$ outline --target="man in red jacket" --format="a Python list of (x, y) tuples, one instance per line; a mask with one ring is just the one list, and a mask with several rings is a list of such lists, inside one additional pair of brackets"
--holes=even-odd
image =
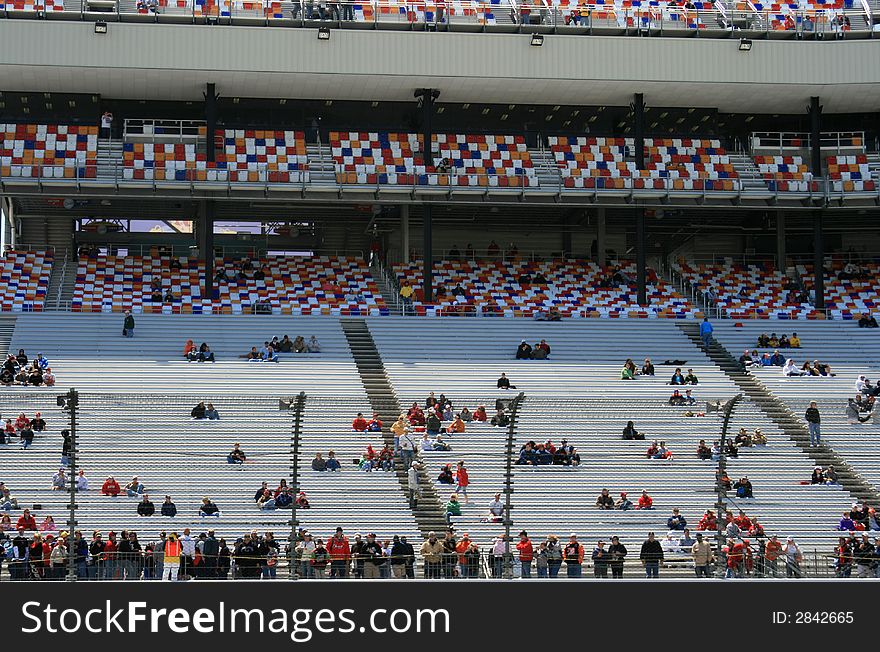
[(527, 532), (524, 530), (519, 533), (520, 541), (515, 545), (518, 552), (521, 565), (521, 578), (526, 579), (531, 577), (531, 567), (534, 556), (533, 546), (528, 536)]
[(360, 432), (365, 432), (368, 427), (368, 422), (363, 418), (363, 413), (359, 412), (356, 418), (352, 423), (352, 430)]
[(741, 577), (744, 554), (744, 544), (738, 541), (728, 546), (727, 557), (727, 568), (726, 577)]
[(37, 526), (36, 521), (29, 509), (24, 509), (22, 516), (17, 520), (16, 529), (24, 528), (27, 531), (37, 531)]
[(344, 536), (342, 527), (337, 527), (334, 536), (329, 539), (326, 546), (330, 559), (330, 578), (347, 578), (351, 555), (349, 540)]

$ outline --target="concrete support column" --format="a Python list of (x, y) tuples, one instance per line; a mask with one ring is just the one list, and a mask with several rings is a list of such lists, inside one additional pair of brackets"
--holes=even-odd
[(603, 206), (596, 209), (597, 241), (597, 256), (596, 260), (597, 264), (604, 267), (606, 263), (607, 237), (606, 239), (606, 210)]
[(817, 211), (814, 217), (814, 286), (815, 296), (814, 305), (817, 310), (825, 310), (824, 272), (824, 256), (823, 227), (823, 211)]
[(400, 262), (407, 265), (410, 261), (410, 235), (409, 212), (409, 205), (404, 204), (400, 208), (401, 234), (400, 232), (401, 242), (400, 240), (401, 251)]
[(777, 211), (776, 216), (776, 235), (777, 253), (776, 257), (777, 265), (777, 269), (783, 273), (785, 272), (786, 264), (786, 256), (785, 213), (782, 211)]
[(636, 214), (636, 241), (637, 275), (637, 301), (639, 306), (647, 306), (646, 285), (646, 251), (645, 214), (644, 208), (638, 208)]
[(214, 243), (213, 234), (215, 205), (213, 200), (203, 200), (199, 206), (199, 213), (197, 221), (196, 244), (199, 250), (199, 258), (204, 261), (205, 276), (203, 280), (202, 297), (209, 300), (213, 298), (214, 256)]
[(423, 205), (423, 291), (425, 303), (432, 303), (434, 298), (433, 287), (433, 263), (432, 248), (433, 244), (432, 233), (432, 208), (430, 204), (427, 203)]

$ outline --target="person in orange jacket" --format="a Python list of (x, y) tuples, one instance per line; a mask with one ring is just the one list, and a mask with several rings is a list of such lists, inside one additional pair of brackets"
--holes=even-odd
[(352, 430), (360, 432), (365, 432), (368, 428), (368, 423), (363, 416), (363, 413), (359, 412), (355, 418), (352, 423)]
[(468, 472), (464, 464), (464, 461), (459, 461), (457, 466), (456, 475), (457, 486), (456, 493), (464, 496), (464, 505), (469, 503), (467, 492), (467, 488), (469, 484), (469, 479)]
[(349, 540), (344, 536), (342, 527), (337, 527), (334, 535), (328, 539), (326, 547), (330, 558), (330, 578), (347, 578), (351, 555)]
[(782, 552), (782, 545), (778, 540), (777, 535), (772, 535), (769, 539), (765, 547), (764, 555), (765, 561), (765, 576), (777, 577), (777, 561)]
[(578, 578), (582, 576), (582, 566), (584, 555), (584, 548), (577, 540), (577, 535), (573, 532), (570, 536), (569, 541), (565, 546), (563, 550), (563, 559), (566, 564), (568, 578)]
[(727, 565), (726, 578), (742, 577), (742, 569), (744, 554), (744, 546), (742, 542), (739, 541), (727, 546)]
[[(521, 567), (521, 577), (524, 579), (531, 577), (531, 567), (534, 556), (534, 551), (532, 543), (529, 538), (527, 532), (524, 530), (519, 533), (520, 540), (516, 545), (519, 556)], [(581, 545), (581, 561), (583, 557), (583, 550)]]
[(653, 509), (653, 500), (648, 494), (647, 490), (643, 490), (642, 494), (639, 499), (637, 505), (637, 509)]

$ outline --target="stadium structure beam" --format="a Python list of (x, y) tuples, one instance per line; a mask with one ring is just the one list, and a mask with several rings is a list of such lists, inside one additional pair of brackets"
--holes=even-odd
[(776, 228), (777, 262), (777, 269), (784, 273), (786, 266), (786, 256), (785, 213), (782, 211), (776, 211)]
[(214, 134), (217, 122), (217, 96), (214, 83), (208, 83), (206, 86), (204, 112), (206, 124), (206, 157), (208, 162), (216, 162)]
[(204, 260), (204, 274), (202, 295), (204, 299), (213, 299), (214, 251), (213, 237), (215, 209), (214, 200), (204, 200), (200, 203), (197, 224), (197, 244), (199, 251), (199, 258)]
[(647, 306), (646, 285), (646, 255), (645, 210), (642, 206), (636, 209), (636, 255), (637, 277), (636, 281), (637, 289), (637, 302), (639, 306)]
[(427, 202), (423, 207), (423, 299), (425, 303), (432, 303), (434, 298), (433, 291), (433, 282), (432, 231), (432, 206)]
[(572, 230), (575, 225), (575, 221), (573, 218), (573, 211), (566, 211), (561, 217), (561, 246), (563, 258), (568, 258), (571, 256), (572, 248)]
[(433, 109), (435, 101), (439, 97), (440, 91), (435, 89), (425, 88), (414, 91), (414, 97), (419, 99), (421, 103), (422, 115), (423, 157), (425, 166), (433, 166), (434, 162), (432, 139), (432, 127)]
[(823, 211), (820, 210), (815, 212), (814, 221), (814, 234), (813, 238), (814, 252), (814, 290), (815, 294), (814, 301), (814, 306), (817, 310), (824, 311), (825, 307), (824, 272), (824, 256), (823, 227)]
[(645, 104), (643, 93), (636, 93), (633, 97), (633, 102), (631, 106), (633, 113), (633, 127), (634, 137), (635, 159), (637, 168), (642, 171), (645, 167), (644, 146)]
[(401, 234), (401, 240), (400, 244), (401, 248), (400, 262), (407, 265), (410, 261), (409, 251), (410, 243), (409, 205), (402, 205), (400, 208)]
[(821, 145), (820, 135), (821, 129), (821, 115), (822, 109), (819, 96), (814, 96), (810, 98), (809, 112), (811, 131), (811, 171), (816, 178), (822, 176)]
[(604, 207), (596, 207), (596, 217), (597, 233), (596, 240), (597, 248), (596, 261), (599, 266), (604, 267), (606, 263), (607, 240), (606, 235), (606, 212)]

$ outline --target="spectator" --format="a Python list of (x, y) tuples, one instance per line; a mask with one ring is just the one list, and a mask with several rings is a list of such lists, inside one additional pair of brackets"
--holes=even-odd
[(628, 511), (634, 508), (633, 502), (628, 499), (626, 492), (621, 492), (618, 500), (615, 504), (614, 508), (621, 511)]
[(328, 451), (328, 456), (325, 462), (325, 466), (327, 471), (338, 471), (341, 469), (341, 465), (336, 457), (335, 453), (332, 449)]
[(637, 509), (653, 509), (653, 500), (648, 494), (647, 490), (643, 490), (642, 494), (638, 500)]
[(711, 577), (710, 566), (714, 561), (714, 556), (711, 545), (703, 539), (703, 534), (699, 532), (696, 535), (696, 542), (691, 546), (690, 551), (694, 561), (695, 573), (697, 577), (703, 577), (707, 578)]
[(321, 353), (321, 347), (316, 337), (317, 336), (312, 335), (308, 341), (306, 345), (306, 349), (308, 353)]
[(737, 497), (742, 498), (753, 498), (753, 487), (747, 476), (744, 476), (733, 485), (733, 488), (736, 492)]
[(51, 490), (55, 491), (62, 490), (62, 491), (66, 489), (67, 477), (66, 479), (64, 468), (60, 468), (58, 472), (52, 476)]
[(371, 419), (367, 425), (367, 432), (381, 432), (382, 428), (382, 422), (378, 414), (374, 412)]
[(451, 494), (449, 499), (445, 506), (446, 520), (447, 524), (452, 524), (452, 516), (461, 516), (461, 504), (459, 503), (457, 494)]
[(878, 323), (873, 315), (866, 314), (862, 314), (858, 322), (858, 326), (861, 328), (878, 328)]
[(298, 336), (294, 339), (292, 348), (294, 353), (304, 353), (308, 352), (308, 348), (306, 342), (302, 336)]
[(455, 477), (456, 475), (456, 493), (464, 495), (464, 505), (469, 503), (467, 492), (467, 488), (469, 484), (469, 476), (463, 460), (458, 462)]
[(646, 358), (643, 366), (641, 370), (641, 375), (650, 376), (655, 376), (655, 370), (654, 366), (649, 358)]
[(659, 565), (664, 559), (664, 553), (660, 542), (656, 540), (653, 532), (648, 532), (648, 538), (642, 545), (640, 555), (640, 559), (645, 567), (646, 578), (659, 578)]
[(504, 390), (512, 389), (516, 389), (516, 385), (511, 385), (509, 380), (506, 376), (506, 374), (502, 372), (500, 377), (497, 381), (496, 385), (498, 389), (506, 389)]
[(683, 406), (687, 403), (685, 397), (681, 395), (680, 390), (676, 389), (670, 397), (667, 403), (671, 406)]
[(684, 400), (686, 405), (692, 405), (696, 404), (696, 400), (692, 394), (692, 390), (689, 389), (685, 391)]
[(531, 577), (531, 568), (534, 557), (534, 549), (526, 531), (522, 530), (519, 534), (520, 539), (516, 546), (519, 556), (521, 571), (521, 578), (526, 579)]
[(37, 531), (37, 526), (35, 518), (31, 514), (30, 509), (25, 508), (22, 514), (19, 518), (16, 524), (16, 529), (19, 530), (23, 529), (26, 531)]
[(212, 403), (208, 403), (206, 407), (205, 413), (205, 417), (209, 420), (219, 420), (220, 418), (218, 411), (214, 407)]
[(420, 485), (420, 481), (418, 473), (418, 463), (414, 461), (408, 465), (407, 472), (407, 495), (410, 507), (411, 510), (416, 508), (421, 494)]
[(88, 489), (88, 480), (85, 476), (85, 471), (80, 468), (76, 481), (76, 489), (78, 492), (87, 491)]
[(236, 442), (232, 450), (227, 457), (227, 464), (234, 464), (243, 465), (246, 460), (246, 456), (240, 447), (240, 444)]
[(667, 520), (667, 526), (668, 530), (683, 531), (686, 529), (687, 523), (685, 517), (681, 516), (679, 508), (673, 508), (672, 515)]
[(122, 491), (120, 486), (116, 480), (111, 476), (105, 480), (102, 486), (101, 490), (101, 494), (107, 496), (111, 496), (115, 497), (119, 495)]
[(677, 367), (674, 372), (672, 376), (669, 385), (685, 385), (685, 378), (681, 371), (681, 369)]
[(766, 446), (768, 442), (767, 437), (763, 433), (760, 428), (756, 428), (751, 438), (752, 444), (754, 446)]
[(164, 501), (161, 506), (160, 510), (162, 517), (172, 517), (176, 516), (177, 510), (176, 506), (173, 502), (170, 495), (166, 495)]
[(624, 563), (628, 552), (624, 544), (620, 542), (619, 537), (615, 535), (611, 537), (611, 544), (608, 551), (610, 555), (610, 560), (609, 564), (612, 572), (612, 579), (618, 579), (623, 577)]
[(202, 420), (206, 419), (206, 407), (204, 401), (200, 401), (191, 411), (191, 418), (194, 420)]
[(140, 479), (136, 476), (125, 486), (125, 490), (128, 497), (135, 497), (141, 495), (145, 492), (145, 488), (143, 484), (138, 480)]
[(43, 432), (46, 427), (46, 423), (44, 419), (42, 419), (40, 412), (36, 412), (34, 419), (30, 422), (30, 426), (33, 431), (38, 432)]
[(479, 405), (473, 414), (473, 421), (478, 422), (486, 422), (488, 419), (484, 405)]
[(805, 419), (807, 423), (810, 437), (810, 444), (812, 448), (820, 445), (820, 422), (821, 420), (816, 401), (811, 401), (805, 413)]
[(804, 376), (805, 372), (798, 368), (797, 367), (793, 359), (789, 358), (786, 362), (783, 368), (783, 375), (787, 377), (797, 377)]
[(352, 425), (352, 430), (359, 432), (366, 432), (368, 427), (368, 423), (361, 412), (357, 412), (357, 417), (353, 420)]
[(200, 507), (198, 512), (200, 516), (214, 516), (219, 517), (220, 513), (219, 509), (215, 503), (213, 502), (206, 496), (202, 499)]
[(712, 344), (714, 328), (709, 321), (708, 317), (704, 317), (703, 321), (700, 325), (700, 335), (704, 348), (708, 348)]
[(447, 464), (442, 467), (437, 479), (438, 483), (443, 484), (447, 484), (449, 485), (454, 484), (454, 476), (450, 464)]
[(532, 347), (525, 341), (527, 340), (522, 340), (520, 344), (517, 349), (515, 357), (517, 359), (531, 359)]
[(149, 500), (149, 496), (145, 493), (142, 498), (141, 502), (138, 503), (137, 509), (137, 513), (139, 516), (146, 517), (153, 516), (155, 512), (155, 507), (153, 502)]
[(683, 384), (696, 385), (699, 383), (698, 379), (691, 368), (688, 369), (688, 374), (685, 376)]
[(608, 488), (603, 488), (599, 496), (596, 501), (596, 505), (599, 509), (608, 510), (614, 509), (615, 507), (614, 499), (610, 495)]
[(645, 438), (644, 434), (639, 432), (635, 429), (633, 421), (628, 421), (626, 426), (623, 431), (623, 440), (644, 440)]
[(123, 336), (125, 337), (134, 338), (135, 321), (129, 310), (124, 311)]
[(706, 444), (705, 440), (701, 439), (698, 445), (697, 452), (698, 459), (703, 460), (708, 460), (712, 459), (712, 452)]
[(580, 578), (582, 575), (582, 565), (584, 557), (584, 548), (577, 540), (577, 535), (571, 532), (569, 540), (563, 551), (563, 561), (565, 562), (567, 570), (567, 576), (570, 578)]
[(632, 380), (636, 378), (635, 366), (631, 359), (628, 359), (625, 363), (621, 371), (620, 376), (620, 380)]
[(273, 362), (277, 363), (281, 360), (278, 355), (275, 351), (271, 344), (266, 350), (262, 362)]
[(196, 357), (199, 362), (204, 362), (206, 361), (215, 362), (215, 358), (214, 354), (207, 343), (203, 342), (199, 347), (198, 352)]
[(712, 531), (717, 530), (717, 518), (712, 509), (707, 509), (698, 525), (698, 530), (707, 531)]
[(489, 522), (500, 522), (503, 520), (504, 504), (501, 500), (501, 493), (496, 493), (493, 499), (488, 506), (488, 511), (489, 509), (487, 520)]
[(319, 452), (317, 452), (312, 462), (311, 466), (314, 471), (322, 472), (327, 470), (327, 466), (326, 461), (322, 458), (322, 454)]
[(492, 417), (491, 421), (491, 425), (495, 427), (506, 427), (510, 425), (510, 419), (502, 407), (499, 407), (496, 412), (495, 416)]
[(785, 557), (787, 578), (801, 578), (800, 564), (803, 558), (799, 547), (792, 537), (787, 537), (786, 542), (782, 549), (782, 553)]

